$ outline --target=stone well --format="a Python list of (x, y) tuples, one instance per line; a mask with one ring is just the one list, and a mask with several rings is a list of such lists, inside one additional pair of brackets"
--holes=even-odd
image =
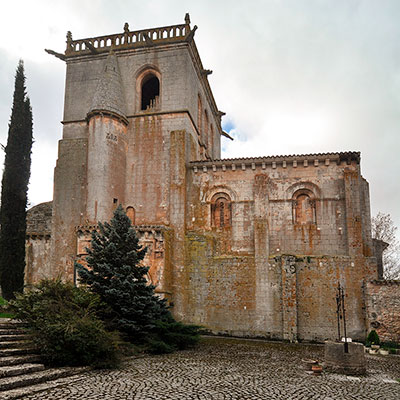
[(327, 371), (349, 375), (364, 375), (366, 372), (366, 362), (363, 344), (352, 342), (348, 343), (348, 353), (345, 353), (345, 347), (343, 342), (335, 342), (327, 341), (325, 344), (325, 368)]

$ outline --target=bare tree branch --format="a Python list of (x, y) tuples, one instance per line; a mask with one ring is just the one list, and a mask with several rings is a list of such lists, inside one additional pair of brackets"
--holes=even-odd
[(390, 214), (386, 214), (379, 212), (376, 216), (372, 218), (372, 237), (388, 243), (388, 247), (383, 251), (383, 258), (384, 278), (387, 279), (396, 280), (400, 279), (400, 244), (396, 235), (397, 229), (392, 220)]

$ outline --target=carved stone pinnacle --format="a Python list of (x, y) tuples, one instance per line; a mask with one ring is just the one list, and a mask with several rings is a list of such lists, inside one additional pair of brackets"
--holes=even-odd
[(190, 22), (190, 17), (189, 13), (186, 13), (185, 15), (185, 19), (184, 19), (186, 24), (189, 25), (191, 21)]

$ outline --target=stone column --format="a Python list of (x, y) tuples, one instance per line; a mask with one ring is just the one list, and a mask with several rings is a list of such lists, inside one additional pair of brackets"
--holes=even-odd
[(297, 330), (298, 326), (297, 319), (297, 281), (295, 257), (293, 256), (282, 256), (282, 308), (283, 330), (282, 335), (285, 340), (293, 341), (297, 340)]
[(363, 256), (363, 250), (362, 225), (361, 215), (360, 192), (360, 175), (358, 171), (349, 169), (344, 171), (345, 200), (346, 214), (346, 221), (348, 245), (349, 256)]
[(264, 174), (255, 175), (253, 188), (254, 196), (254, 244), (256, 277), (256, 310), (255, 331), (262, 335), (263, 334), (275, 332), (280, 324), (279, 307), (279, 303), (280, 295), (279, 286), (276, 281), (276, 275), (274, 270), (269, 264), (269, 223), (268, 219), (269, 211), (268, 186), (268, 176)]
[(171, 247), (172, 252), (171, 256), (172, 282), (172, 300), (174, 304), (173, 312), (176, 318), (183, 319), (185, 314), (184, 299), (184, 272), (185, 250), (185, 226), (186, 204), (186, 162), (185, 158), (186, 154), (186, 131), (182, 130), (178, 130), (170, 132), (170, 194), (169, 198), (170, 204), (170, 224), (172, 228)]

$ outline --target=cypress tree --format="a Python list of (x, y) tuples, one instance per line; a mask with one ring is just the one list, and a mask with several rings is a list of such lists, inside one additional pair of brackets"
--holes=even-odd
[(24, 284), (25, 254), (26, 222), (27, 192), (30, 175), (31, 157), (31, 151), (33, 139), (32, 132), (32, 112), (29, 99), (26, 93), (24, 69), (23, 61), (19, 60), (15, 78), (15, 86), (12, 110), (9, 126), (7, 145), (5, 149), (5, 158), (2, 185), (0, 217), (1, 230), (0, 235), (0, 280), (3, 298), (14, 299), (14, 292), (22, 292)]
[(91, 249), (87, 249), (88, 253), (86, 260), (88, 268), (76, 263), (80, 280), (93, 292), (98, 294), (103, 302), (110, 307), (110, 312), (104, 316), (111, 327), (125, 334), (131, 342), (138, 342), (149, 332), (154, 328), (155, 321), (171, 317), (164, 300), (157, 297), (154, 292), (155, 286), (148, 284), (146, 277), (149, 268), (139, 264), (145, 256), (146, 249), (140, 249), (139, 241), (129, 219), (120, 205), (115, 211), (110, 223), (106, 222), (103, 224), (99, 222), (99, 231), (92, 232)]

